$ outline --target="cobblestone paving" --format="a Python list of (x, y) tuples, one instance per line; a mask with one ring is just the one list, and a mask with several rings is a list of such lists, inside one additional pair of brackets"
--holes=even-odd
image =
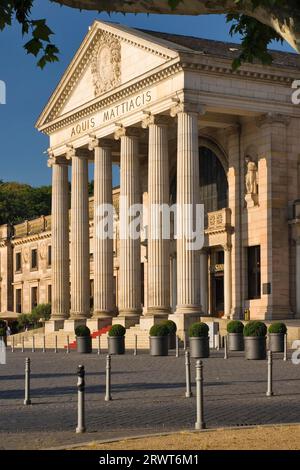
[[(105, 355), (78, 355), (75, 351), (68, 355), (63, 352), (9, 353), (6, 366), (0, 366), (0, 449), (44, 448), (80, 442), (194, 428), (195, 416), (195, 398), (185, 399), (185, 374), (184, 357), (176, 358), (172, 351), (169, 357), (150, 357), (146, 351), (135, 357), (130, 353), (112, 358), (112, 402), (104, 402), (105, 386)], [(274, 356), (274, 396), (266, 398), (267, 361), (245, 361), (242, 353), (234, 353), (228, 360), (224, 360), (221, 352), (213, 352), (209, 359), (204, 360), (204, 387), (205, 419), (207, 427), (238, 426), (257, 424), (286, 423), (300, 423), (300, 365), (296, 366), (289, 361), (284, 363), (280, 354)], [(77, 405), (76, 373), (77, 365), (83, 363), (86, 367), (86, 414), (87, 434), (76, 435)], [(30, 357), (32, 362), (31, 388), (32, 406), (23, 406), (24, 392), (24, 361), (26, 356)], [(192, 385), (195, 392), (195, 361), (192, 360)]]

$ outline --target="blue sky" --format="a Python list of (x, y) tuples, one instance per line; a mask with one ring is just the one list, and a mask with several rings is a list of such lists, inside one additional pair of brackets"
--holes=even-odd
[[(118, 22), (129, 26), (227, 41), (232, 41), (228, 33), (229, 28), (223, 16), (209, 16), (187, 17), (152, 15), (116, 15), (98, 14), (94, 12), (82, 12), (65, 7), (61, 7), (46, 0), (36, 0), (36, 6), (33, 11), (33, 18), (46, 18), (51, 29), (56, 33), (54, 41), (60, 50), (60, 63), (49, 65), (42, 71), (36, 67), (34, 58), (27, 56), (22, 47), (23, 41), (19, 26), (15, 24), (0, 34), (0, 80), (6, 81), (7, 91), (7, 105), (0, 105), (0, 179), (7, 181), (17, 181), (31, 184), (37, 186), (51, 183), (51, 173), (46, 164), (46, 157), (43, 153), (48, 147), (48, 137), (38, 133), (34, 127), (37, 118), (88, 30), (89, 25), (97, 18), (107, 21)], [(276, 48), (290, 51), (289, 46), (276, 44)], [(238, 43), (238, 38), (233, 39)], [(117, 177), (115, 173), (115, 183)]]

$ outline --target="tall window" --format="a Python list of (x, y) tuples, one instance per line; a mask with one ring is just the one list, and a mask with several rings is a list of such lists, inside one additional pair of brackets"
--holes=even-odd
[(22, 289), (18, 288), (17, 290), (16, 288), (16, 297), (15, 295), (16, 303), (16, 311), (17, 313), (21, 313), (22, 311)]
[(21, 256), (21, 252), (17, 252), (16, 254), (15, 263), (15, 268), (16, 272), (21, 272), (22, 268)]
[(261, 267), (260, 250), (260, 246), (247, 247), (248, 274), (248, 299), (257, 299), (261, 297)]
[(228, 185), (226, 173), (217, 155), (210, 149), (202, 146), (199, 150), (199, 163), (200, 185), (200, 200), (205, 206), (205, 213), (219, 210), (227, 207), (228, 203)]
[(37, 269), (38, 267), (38, 262), (37, 249), (32, 249), (31, 254), (31, 269)]
[(31, 290), (31, 309), (34, 309), (38, 304), (38, 288), (36, 287), (32, 287)]
[(49, 267), (51, 267), (52, 263), (52, 246), (50, 245), (48, 245), (47, 261), (48, 268)]
[(50, 303), (52, 302), (52, 286), (50, 283), (48, 286), (48, 297), (47, 295), (48, 299), (47, 298), (49, 304)]

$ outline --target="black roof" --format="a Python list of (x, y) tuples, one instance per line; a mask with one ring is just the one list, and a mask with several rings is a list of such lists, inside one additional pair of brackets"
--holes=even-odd
[[(154, 31), (142, 29), (139, 30), (150, 35), (173, 43), (176, 45), (182, 46), (191, 50), (204, 53), (208, 55), (232, 60), (239, 55), (241, 48), (241, 44), (212, 40), (189, 36)], [(273, 66), (284, 67), (300, 68), (300, 54), (270, 50), (270, 52), (273, 57)]]

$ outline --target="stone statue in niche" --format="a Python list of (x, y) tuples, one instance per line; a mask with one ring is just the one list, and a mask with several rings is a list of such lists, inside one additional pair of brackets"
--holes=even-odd
[(246, 159), (246, 175), (245, 179), (246, 193), (245, 199), (248, 207), (252, 207), (258, 205), (258, 168), (256, 163), (251, 157), (247, 156)]

